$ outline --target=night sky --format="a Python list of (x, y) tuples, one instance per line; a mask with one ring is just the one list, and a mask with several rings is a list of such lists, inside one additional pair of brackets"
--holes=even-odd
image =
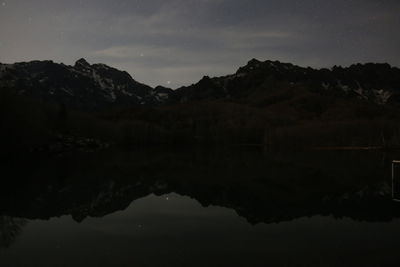
[(54, 0), (0, 0), (0, 62), (5, 63), (34, 60), (49, 60), (71, 64), (83, 56), (91, 63), (103, 63), (128, 71), (136, 80), (154, 86), (159, 84), (175, 88), (197, 82), (204, 75), (214, 76), (232, 73), (252, 58), (276, 60), (314, 67), (329, 67), (336, 64), (347, 65), (357, 62), (385, 62), (400, 66), (400, 0), (208, 0), (72, 0), (68, 1)]

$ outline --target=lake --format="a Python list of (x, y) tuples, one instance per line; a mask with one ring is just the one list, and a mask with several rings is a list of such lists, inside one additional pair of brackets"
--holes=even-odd
[(10, 159), (4, 160), (0, 205), (0, 266), (398, 266), (400, 243), (400, 205), (391, 199), (390, 161), (400, 158), (395, 153), (344, 151), (318, 151), (282, 153), (252, 149), (234, 148), (218, 150), (196, 148), (173, 151), (157, 149), (132, 151), (106, 151), (99, 153), (80, 153), (64, 155), (28, 155), (20, 160)]

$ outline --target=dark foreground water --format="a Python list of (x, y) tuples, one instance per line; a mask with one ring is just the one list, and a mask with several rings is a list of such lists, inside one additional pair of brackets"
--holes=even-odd
[(19, 161), (4, 162), (0, 202), (0, 266), (400, 266), (400, 205), (391, 199), (390, 161), (397, 155), (375, 152), (342, 152), (268, 153), (264, 151), (181, 151), (172, 153), (164, 151), (106, 152), (99, 154), (76, 154), (60, 156), (37, 156)]

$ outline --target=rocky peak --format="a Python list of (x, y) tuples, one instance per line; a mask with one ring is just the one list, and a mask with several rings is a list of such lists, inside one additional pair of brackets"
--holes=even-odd
[[(163, 101), (163, 99), (159, 99), (151, 87), (140, 83), (134, 80), (127, 72), (116, 69), (103, 64), (90, 64), (82, 57), (72, 66), (54, 63), (50, 61), (37, 61), (16, 63), (8, 67), (4, 65), (0, 65), (0, 88), (7, 87), (15, 91), (20, 95), (24, 95), (46, 101), (51, 101), (65, 104), (66, 107), (83, 110), (98, 110), (112, 106), (127, 107), (137, 105), (154, 105)], [(167, 92), (162, 95), (164, 97)]]
[(251, 66), (249, 65), (254, 65), (259, 64), (262, 62), (254, 58), (250, 60), (247, 64), (247, 65)]
[(87, 68), (91, 66), (84, 58), (80, 58), (82, 59), (77, 60), (75, 64), (75, 67), (82, 67)]
[(256, 69), (264, 63), (254, 58), (249, 61), (248, 62), (245, 66), (239, 68), (237, 72), (236, 73), (238, 74), (243, 73), (247, 73), (255, 69)]

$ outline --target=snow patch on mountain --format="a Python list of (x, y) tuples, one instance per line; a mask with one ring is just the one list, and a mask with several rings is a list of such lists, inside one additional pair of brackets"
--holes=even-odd
[(388, 91), (386, 91), (382, 89), (378, 90), (373, 90), (373, 92), (375, 95), (376, 101), (377, 103), (382, 105), (387, 103), (389, 99), (392, 95), (392, 93)]
[(73, 107), (95, 109), (111, 104), (120, 105), (132, 105), (139, 104), (140, 100), (144, 105), (165, 102), (167, 98), (164, 94), (155, 95), (155, 90), (149, 86), (139, 83), (132, 78), (127, 72), (118, 70), (103, 64), (90, 64), (84, 59), (80, 59), (72, 66), (55, 63), (51, 61), (36, 61), (8, 64), (0, 64), (0, 87), (5, 87), (14, 88), (18, 94), (28, 94), (33, 97), (42, 98), (48, 98), (58, 101), (64, 101)]

